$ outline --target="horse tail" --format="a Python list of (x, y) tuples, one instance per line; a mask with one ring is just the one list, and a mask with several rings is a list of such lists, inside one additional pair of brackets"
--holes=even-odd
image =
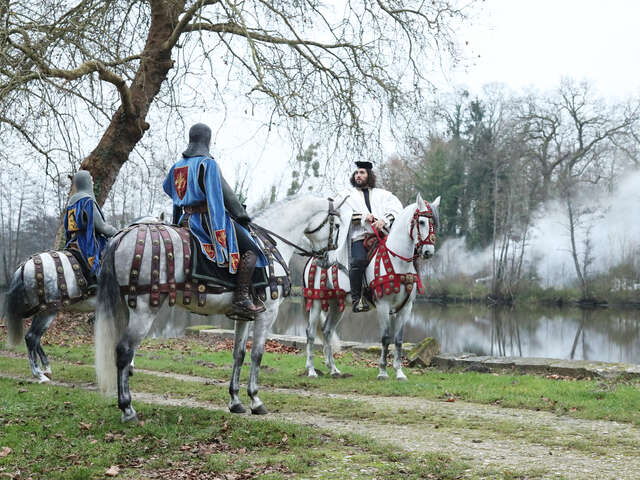
[(23, 325), (23, 315), (25, 307), (26, 293), (23, 275), (23, 265), (14, 273), (7, 296), (5, 312), (8, 320), (7, 329), (8, 337), (7, 341), (10, 346), (15, 347), (23, 341), (24, 330)]
[(128, 318), (122, 304), (119, 285), (115, 269), (115, 251), (120, 242), (110, 241), (104, 254), (98, 284), (96, 304), (96, 319), (94, 327), (95, 343), (95, 361), (97, 381), (100, 390), (104, 393), (112, 393), (116, 391), (117, 372), (116, 367), (116, 347), (128, 322)]

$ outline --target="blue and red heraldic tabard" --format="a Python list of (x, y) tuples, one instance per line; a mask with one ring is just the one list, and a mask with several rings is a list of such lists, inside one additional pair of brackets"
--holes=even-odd
[[(208, 212), (189, 214), (189, 228), (200, 244), (202, 252), (211, 260), (216, 262), (219, 267), (228, 267), (230, 273), (236, 273), (239, 261), (239, 254), (236, 236), (236, 228), (242, 229), (243, 227), (234, 223), (225, 209), (219, 170), (216, 162), (209, 157), (200, 156), (183, 158), (174, 164), (163, 184), (163, 189), (172, 199), (175, 206), (183, 207), (207, 203)], [(204, 169), (204, 192), (200, 187), (198, 180), (198, 174), (200, 167)], [(258, 258), (257, 267), (263, 267), (269, 264), (262, 253)], [(212, 231), (212, 236), (207, 233)]]
[[(64, 221), (66, 240), (65, 249), (74, 241), (78, 246), (84, 257), (87, 261), (92, 274), (99, 275), (101, 268), (101, 254), (107, 243), (107, 238), (100, 234), (96, 235), (94, 228), (94, 220), (93, 216), (94, 208), (94, 199), (88, 196), (80, 199), (72, 205), (67, 206)], [(95, 204), (100, 215), (102, 215), (100, 208)]]

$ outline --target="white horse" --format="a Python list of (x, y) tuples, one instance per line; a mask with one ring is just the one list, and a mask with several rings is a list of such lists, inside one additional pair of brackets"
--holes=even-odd
[[(49, 382), (52, 375), (50, 363), (41, 345), (41, 338), (51, 325), (59, 311), (87, 313), (95, 311), (95, 285), (90, 286), (78, 259), (68, 250), (35, 253), (18, 267), (13, 276), (7, 296), (6, 307), (8, 338), (9, 346), (15, 347), (22, 341), (24, 332), (23, 323), (26, 318), (32, 317), (32, 323), (24, 339), (26, 343), (32, 375), (41, 383)], [(142, 217), (135, 222), (159, 222), (154, 217)]]
[[(147, 334), (164, 301), (204, 315), (225, 313), (230, 308), (232, 292), (214, 293), (204, 284), (190, 278), (189, 243), (187, 230), (174, 227), (166, 227), (155, 235), (152, 229), (141, 226), (111, 240), (104, 257), (99, 286), (95, 328), (96, 350), (96, 369), (99, 386), (104, 392), (114, 391), (117, 383), (118, 405), (122, 412), (122, 422), (138, 418), (131, 404), (128, 368), (138, 346)], [(340, 215), (333, 207), (333, 202), (315, 197), (308, 196), (289, 200), (273, 205), (255, 219), (256, 224), (268, 229), (282, 240), (286, 238), (289, 243), (277, 242), (283, 265), (273, 264), (268, 270), (273, 281), (266, 289), (265, 310), (253, 322), (236, 321), (233, 356), (234, 360), (230, 389), (229, 411), (242, 414), (245, 410), (238, 396), (240, 372), (245, 355), (247, 339), (252, 326), (253, 342), (251, 352), (251, 367), (247, 391), (251, 401), (251, 413), (264, 414), (268, 412), (258, 396), (258, 375), (266, 338), (276, 317), (288, 280), (286, 267), (294, 251), (294, 245), (307, 236), (315, 249), (324, 246), (323, 250), (334, 248), (340, 223)], [(266, 250), (267, 255), (273, 255), (273, 250)], [(151, 236), (151, 242), (147, 241), (148, 231)]]
[[(413, 261), (419, 257), (427, 259), (435, 254), (435, 236), (439, 223), (438, 209), (440, 196), (429, 205), (418, 193), (415, 203), (407, 206), (395, 220), (388, 235), (368, 265), (365, 274), (366, 284), (372, 287), (381, 335), (382, 350), (379, 362), (378, 379), (387, 379), (387, 353), (392, 340), (395, 345), (394, 365), (397, 380), (408, 380), (402, 369), (402, 343), (403, 328), (411, 313), (416, 294), (415, 283), (422, 286)], [(346, 241), (340, 249), (331, 253), (326, 264), (312, 258), (305, 267), (304, 274), (306, 303), (304, 311), (307, 324), (306, 369), (308, 377), (318, 377), (313, 362), (313, 349), (316, 333), (321, 333), (325, 363), (333, 376), (341, 375), (333, 359), (333, 342), (336, 337), (335, 332), (344, 314), (344, 303), (351, 304), (346, 296), (350, 291), (349, 275), (346, 267), (350, 245)], [(308, 284), (311, 277), (313, 285)]]
[(7, 296), (6, 314), (7, 318), (8, 342), (9, 346), (17, 346), (23, 339), (23, 322), (25, 318), (32, 317), (31, 327), (24, 338), (27, 348), (32, 375), (42, 383), (49, 382), (52, 373), (50, 363), (40, 343), (42, 336), (51, 325), (58, 311), (62, 310), (74, 312), (92, 312), (95, 308), (95, 290), (89, 290), (87, 282), (77, 259), (68, 251), (48, 251), (32, 255), (29, 259), (19, 266), (14, 274)]

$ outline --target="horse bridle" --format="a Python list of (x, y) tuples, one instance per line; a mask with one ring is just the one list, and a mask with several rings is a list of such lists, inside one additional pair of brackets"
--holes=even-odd
[[(313, 251), (314, 255), (313, 256), (320, 258), (330, 251), (336, 250), (338, 246), (339, 231), (340, 225), (336, 223), (335, 217), (340, 217), (339, 210), (347, 199), (347, 195), (335, 209), (334, 204), (334, 199), (330, 197), (328, 198), (329, 204), (327, 215), (323, 221), (314, 229), (305, 229), (304, 233), (308, 235), (315, 233), (325, 226), (328, 222), (329, 226), (329, 233), (327, 246), (319, 250)], [(334, 229), (335, 231), (335, 239), (334, 236)]]
[[(416, 249), (424, 245), (435, 245), (435, 237), (434, 214), (429, 204), (425, 202), (426, 211), (416, 210), (413, 216), (410, 227), (410, 238), (414, 240), (414, 227), (417, 232), (417, 242), (415, 246)], [(429, 230), (427, 235), (423, 239), (420, 228), (419, 217), (425, 217), (429, 219)]]
[[(277, 238), (292, 247), (298, 250), (300, 255), (319, 258), (323, 258), (329, 251), (336, 250), (338, 246), (339, 229), (340, 225), (335, 223), (335, 217), (340, 217), (339, 210), (348, 197), (345, 197), (336, 209), (334, 206), (332, 198), (328, 198), (329, 204), (327, 215), (318, 227), (304, 230), (304, 234), (312, 234), (318, 231), (329, 222), (329, 238), (326, 246), (319, 250), (307, 250), (299, 246), (279, 235), (261, 226), (251, 223), (252, 227), (256, 228), (272, 236)], [(332, 236), (335, 229), (335, 240)]]

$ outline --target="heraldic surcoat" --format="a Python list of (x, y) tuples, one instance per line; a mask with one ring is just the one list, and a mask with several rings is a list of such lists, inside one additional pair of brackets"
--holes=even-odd
[(104, 215), (92, 197), (86, 196), (81, 198), (74, 203), (67, 206), (64, 219), (64, 223), (66, 238), (65, 248), (69, 248), (72, 244), (76, 244), (89, 265), (91, 274), (99, 275), (101, 268), (101, 255), (107, 243), (107, 238), (100, 234), (96, 234), (94, 226), (94, 206), (104, 221)]
[[(228, 267), (229, 273), (236, 274), (239, 262), (239, 252), (235, 228), (242, 229), (243, 227), (234, 223), (225, 209), (222, 190), (221, 177), (217, 164), (212, 158), (203, 155), (195, 157), (184, 157), (174, 164), (163, 184), (163, 189), (173, 200), (174, 206), (185, 207), (200, 205), (206, 205), (206, 209), (189, 214), (189, 228), (193, 235), (198, 241), (202, 251), (210, 261), (215, 261), (219, 267)], [(267, 265), (266, 259), (262, 253), (258, 258), (257, 266), (262, 267)], [(203, 169), (203, 190), (199, 181), (199, 169)], [(184, 213), (179, 221), (184, 218)]]

